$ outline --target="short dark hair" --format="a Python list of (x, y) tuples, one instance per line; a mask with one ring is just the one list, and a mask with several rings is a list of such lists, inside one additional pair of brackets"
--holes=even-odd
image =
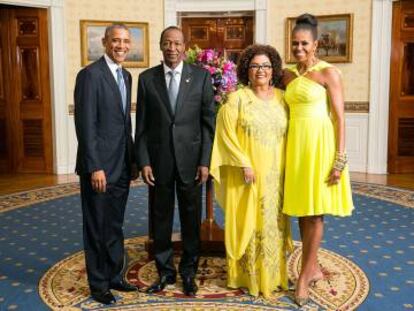
[(279, 54), (275, 48), (269, 45), (253, 44), (244, 49), (239, 58), (237, 67), (237, 71), (238, 81), (247, 86), (249, 82), (248, 74), (249, 66), (252, 59), (257, 55), (264, 55), (268, 57), (271, 63), (273, 71), (272, 72), (272, 85), (277, 87), (281, 87), (282, 69), (282, 62), (281, 58)]
[(306, 13), (297, 17), (295, 27), (294, 27), (292, 32), (294, 33), (300, 30), (306, 30), (310, 31), (312, 35), (314, 40), (317, 40), (318, 36), (317, 28), (318, 24), (317, 18), (315, 16), (308, 13)]
[(114, 23), (106, 27), (105, 32), (104, 39), (108, 38), (110, 34), (111, 34), (114, 29), (124, 29), (130, 32), (129, 28), (124, 24), (122, 23)]
[[(161, 32), (159, 44), (163, 43), (162, 42), (163, 37), (166, 32), (170, 30), (175, 30), (180, 31), (183, 35), (183, 39), (184, 37), (184, 35), (181, 28), (177, 26), (170, 26), (166, 28)], [(185, 39), (184, 40), (185, 42)]]

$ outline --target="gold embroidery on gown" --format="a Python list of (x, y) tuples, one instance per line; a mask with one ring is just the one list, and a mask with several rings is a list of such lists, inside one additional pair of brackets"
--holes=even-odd
[[(286, 289), (288, 284), (286, 261), (286, 254), (292, 247), (289, 218), (282, 213), (283, 195), (285, 137), (287, 126), (287, 114), (281, 90), (276, 89), (273, 99), (265, 102), (257, 98), (249, 87), (244, 87), (230, 95), (227, 101), (218, 112), (216, 134), (213, 148), (211, 166), (211, 174), (214, 178), (216, 197), (225, 214), (225, 238), (228, 268), (228, 286), (233, 288), (246, 287), (253, 296), (262, 293), (264, 297), (269, 297), (272, 291), (280, 287)], [(242, 167), (252, 167), (256, 177), (256, 183), (249, 185), (244, 182)]]

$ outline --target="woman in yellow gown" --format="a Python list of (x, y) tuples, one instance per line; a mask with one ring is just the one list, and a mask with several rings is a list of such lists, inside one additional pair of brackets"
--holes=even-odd
[(251, 45), (242, 52), (237, 69), (238, 78), (245, 86), (230, 95), (224, 105), (220, 108), (217, 118), (216, 136), (213, 147), (210, 173), (214, 179), (216, 198), (225, 213), (225, 241), (227, 260), (228, 287), (233, 288), (246, 287), (251, 295), (257, 296), (261, 293), (266, 299), (273, 291), (279, 288), (288, 289), (288, 280), (286, 262), (286, 253), (292, 247), (288, 217), (282, 214), (284, 171), (285, 137), (287, 126), (287, 113), (281, 90), (275, 87), (281, 80), (281, 58), (274, 48), (264, 45)]
[(285, 99), (289, 107), (290, 116), (287, 142), (285, 192), (283, 212), (291, 216), (299, 217), (299, 224), (302, 243), (302, 268), (296, 285), (295, 300), (301, 306), (308, 302), (308, 287), (310, 283), (323, 278), (317, 259), (317, 253), (323, 233), (323, 216), (327, 214), (338, 216), (350, 216), (353, 209), (353, 205), (348, 170), (346, 165), (345, 142), (344, 109), (342, 85), (339, 71), (328, 63), (317, 59), (315, 54), (317, 46), (317, 21), (311, 14), (304, 14), (297, 18), (295, 27), (292, 34), (292, 51), (298, 62), (296, 66), (285, 71), (284, 82), (286, 86)]

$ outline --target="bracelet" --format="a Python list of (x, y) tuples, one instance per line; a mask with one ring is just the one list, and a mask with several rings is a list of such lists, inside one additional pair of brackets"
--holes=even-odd
[(333, 168), (341, 172), (343, 171), (348, 161), (347, 156), (347, 155), (345, 152), (341, 153), (342, 152), (336, 152), (335, 156), (334, 165), (333, 163)]

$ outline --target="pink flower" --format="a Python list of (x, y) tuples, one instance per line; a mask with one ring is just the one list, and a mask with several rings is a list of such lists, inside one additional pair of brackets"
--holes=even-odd
[(223, 66), (223, 70), (224, 72), (233, 70), (234, 66), (233, 67), (234, 63), (230, 61), (226, 61)]
[(211, 66), (209, 66), (208, 70), (210, 73), (212, 75), (216, 73), (216, 68)]
[(205, 53), (206, 57), (206, 61), (208, 62), (211, 62), (213, 60), (215, 52), (213, 51), (215, 50), (209, 49), (208, 50), (207, 49)]

